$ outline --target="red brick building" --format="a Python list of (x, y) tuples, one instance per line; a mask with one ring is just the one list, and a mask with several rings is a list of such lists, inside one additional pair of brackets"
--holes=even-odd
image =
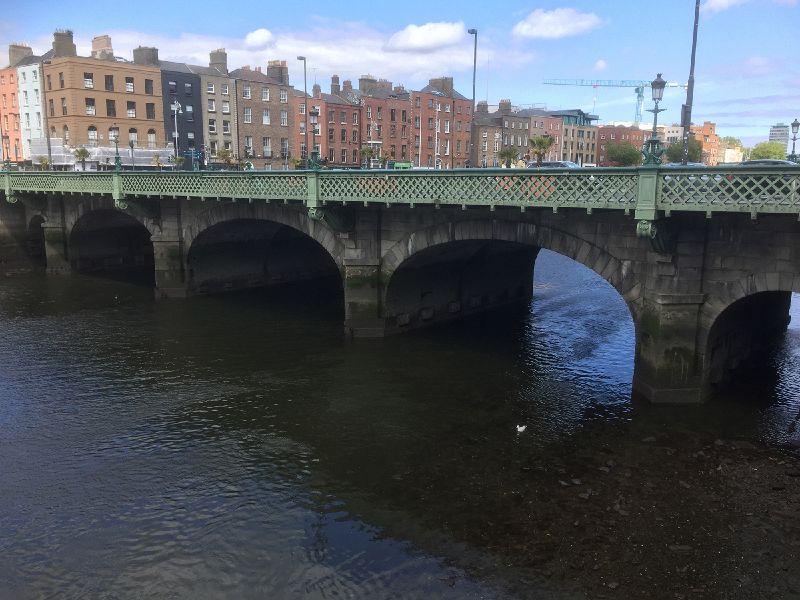
[(645, 141), (650, 136), (647, 132), (641, 129), (634, 127), (605, 125), (598, 127), (598, 166), (618, 166), (608, 159), (608, 146), (617, 143), (628, 142), (641, 151)]
[(411, 91), (414, 140), (412, 160), (415, 165), (442, 168), (463, 168), (469, 165), (472, 100), (454, 90), (452, 77), (441, 77), (429, 80), (429, 84), (419, 91)]
[(716, 166), (718, 162), (719, 147), (720, 143), (719, 137), (716, 133), (715, 129), (716, 127), (715, 123), (706, 121), (702, 126), (691, 126), (690, 131), (694, 134), (694, 138), (700, 142), (702, 146), (702, 162), (709, 166)]

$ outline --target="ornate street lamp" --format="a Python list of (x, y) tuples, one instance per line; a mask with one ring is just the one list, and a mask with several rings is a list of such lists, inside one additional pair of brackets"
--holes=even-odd
[(115, 171), (120, 171), (122, 166), (121, 159), (119, 152), (118, 146), (119, 138), (119, 131), (118, 127), (116, 123), (114, 123), (112, 131), (113, 131), (113, 139), (115, 147), (115, 154), (114, 167)]
[(174, 95), (174, 101), (172, 107), (174, 118), (174, 133), (173, 131), (174, 146), (175, 164), (177, 168), (177, 159), (179, 155), (178, 144), (179, 139), (178, 124), (178, 114), (182, 114), (182, 106), (177, 99), (177, 95)]
[(642, 152), (644, 156), (644, 166), (658, 166), (661, 162), (661, 157), (664, 151), (658, 138), (657, 133), (657, 114), (667, 109), (659, 109), (658, 104), (662, 100), (666, 82), (661, 76), (659, 72), (656, 79), (652, 81), (651, 85), (652, 93), (652, 98), (655, 104), (654, 109), (647, 109), (654, 114), (654, 120), (651, 138), (645, 142), (645, 146)]
[(800, 162), (799, 158), (796, 154), (795, 149), (798, 132), (800, 129), (800, 121), (796, 118), (791, 124), (792, 140), (792, 153), (786, 159), (796, 162)]
[(309, 168), (316, 170), (320, 170), (320, 158), (316, 148), (316, 130), (319, 114), (319, 110), (315, 108), (307, 112), (310, 119), (312, 130), (312, 150), (309, 161)]
[(130, 149), (131, 161), (132, 165), (131, 168), (135, 170), (135, 162), (134, 149), (135, 143), (133, 139), (130, 139), (128, 144), (129, 144)]

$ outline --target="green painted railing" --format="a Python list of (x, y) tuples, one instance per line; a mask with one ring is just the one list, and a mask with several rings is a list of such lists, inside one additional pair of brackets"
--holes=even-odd
[(304, 202), (309, 208), (339, 203), (470, 206), (536, 208), (621, 209), (634, 212), (637, 219), (649, 221), (674, 211), (714, 212), (741, 212), (753, 215), (774, 213), (800, 215), (800, 168), (720, 168), (670, 168), (612, 169), (600, 168), (565, 170), (513, 169), (415, 170), (232, 172), (160, 172), (132, 171), (93, 173), (41, 172), (3, 172), (5, 197), (11, 202), (20, 194), (55, 194), (108, 195), (119, 201), (140, 198), (172, 198), (274, 200)]

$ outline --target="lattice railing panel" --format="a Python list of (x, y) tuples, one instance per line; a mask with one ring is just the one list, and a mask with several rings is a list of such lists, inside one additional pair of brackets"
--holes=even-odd
[(94, 194), (112, 194), (113, 178), (111, 173), (89, 173), (29, 172), (10, 172), (11, 191), (30, 192), (38, 192)]
[(661, 173), (659, 179), (658, 208), (670, 210), (737, 212), (786, 213), (800, 214), (800, 169), (795, 173), (787, 173), (777, 174), (773, 171), (748, 169), (744, 173), (742, 169), (725, 170), (716, 169), (706, 172), (701, 171)]
[(326, 173), (320, 180), (320, 199), (325, 201), (453, 204), (462, 205), (494, 205), (609, 208), (633, 208), (637, 198), (637, 176), (635, 172), (615, 172), (599, 171), (591, 175), (550, 171), (482, 170), (466, 172), (439, 172), (435, 174), (407, 172), (374, 172)]
[(126, 196), (151, 196), (217, 198), (292, 200), (305, 200), (307, 196), (307, 179), (305, 173), (204, 173), (200, 174), (182, 173), (122, 173), (123, 191)]

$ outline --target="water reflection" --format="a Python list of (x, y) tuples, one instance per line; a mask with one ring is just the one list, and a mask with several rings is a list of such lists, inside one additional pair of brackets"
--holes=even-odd
[(346, 343), (341, 336), (341, 300), (300, 293), (276, 297), (250, 293), (154, 304), (145, 290), (84, 278), (8, 280), (0, 295), (0, 537), (2, 597), (158, 597), (170, 589), (177, 597), (456, 598), (550, 597), (576, 597), (573, 591), (509, 562), (498, 549), (526, 524), (529, 498), (549, 499), (538, 478), (571, 447), (597, 453), (617, 436), (641, 437), (673, 425), (730, 432), (773, 441), (787, 440), (796, 419), (800, 345), (797, 312), (784, 349), (775, 355), (777, 383), (762, 404), (731, 396), (703, 406), (677, 410), (630, 403), (634, 327), (624, 302), (611, 287), (587, 270), (551, 253), (543, 253), (537, 264), (535, 298), (529, 308), (383, 340)]

